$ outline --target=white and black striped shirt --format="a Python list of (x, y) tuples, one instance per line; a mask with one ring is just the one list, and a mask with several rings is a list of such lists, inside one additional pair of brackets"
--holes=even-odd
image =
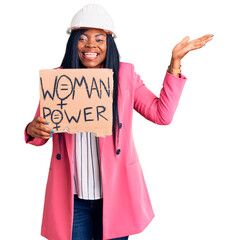
[(74, 135), (75, 152), (74, 153), (74, 194), (77, 194), (79, 198), (84, 199), (98, 199), (102, 198), (102, 188), (101, 177), (100, 160), (99, 147), (98, 138), (91, 133), (87, 132), (80, 132)]

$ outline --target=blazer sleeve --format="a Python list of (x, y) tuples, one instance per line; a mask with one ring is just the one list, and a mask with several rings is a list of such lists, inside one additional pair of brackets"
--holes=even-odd
[(157, 124), (162, 125), (166, 125), (170, 124), (173, 118), (176, 109), (184, 86), (186, 81), (186, 77), (181, 74), (180, 78), (173, 75), (167, 72), (164, 79), (163, 86), (158, 97), (147, 88), (144, 84), (139, 75), (134, 72), (134, 68), (133, 66), (132, 71), (134, 81), (134, 109), (143, 116), (147, 119)]
[[(38, 138), (34, 138), (28, 135), (26, 131), (29, 124), (29, 122), (25, 129), (24, 133), (25, 137), (25, 142), (36, 146), (40, 146), (46, 143), (48, 140)], [(34, 118), (35, 118), (39, 116), (40, 116), (40, 104), (38, 104), (38, 107)]]

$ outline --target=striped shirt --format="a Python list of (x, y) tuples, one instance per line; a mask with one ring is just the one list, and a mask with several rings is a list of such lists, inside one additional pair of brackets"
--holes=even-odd
[(99, 147), (98, 138), (91, 133), (87, 132), (80, 132), (74, 135), (75, 152), (74, 153), (75, 160), (74, 163), (74, 194), (77, 194), (79, 198), (84, 199), (89, 199), (93, 200), (102, 198), (102, 184), (101, 179), (100, 160)]

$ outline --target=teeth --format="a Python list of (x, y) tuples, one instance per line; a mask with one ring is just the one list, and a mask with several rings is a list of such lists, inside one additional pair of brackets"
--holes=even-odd
[(97, 55), (97, 53), (84, 53), (85, 56), (89, 56), (96, 57)]

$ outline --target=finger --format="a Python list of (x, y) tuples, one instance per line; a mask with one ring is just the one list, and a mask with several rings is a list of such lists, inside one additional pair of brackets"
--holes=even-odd
[(180, 47), (185, 47), (187, 44), (190, 38), (191, 37), (187, 36), (186, 37), (182, 39), (182, 41), (178, 43), (175, 47), (176, 48), (177, 47), (182, 48)]
[(213, 36), (213, 34), (208, 34), (204, 36), (204, 38), (211, 39), (213, 39), (214, 34)]
[(43, 132), (47, 134), (55, 133), (54, 132), (54, 131), (45, 125), (44, 125), (41, 123), (37, 124), (36, 123), (36, 128), (38, 131)]
[(208, 42), (212, 40), (212, 39), (209, 35), (208, 39), (207, 36), (205, 39), (204, 37), (190, 41), (187, 46), (188, 47), (188, 51), (195, 50), (201, 48)]
[(203, 43), (203, 44), (207, 43), (207, 42), (212, 40), (214, 35), (212, 34), (206, 34), (208, 35), (204, 35), (204, 36), (194, 40), (192, 40), (199, 43)]
[(203, 47), (205, 43), (201, 42), (194, 42), (196, 43), (190, 44), (189, 49), (189, 51), (198, 49)]
[(210, 34), (207, 34), (197, 39), (200, 40), (198, 39), (203, 40), (209, 38), (210, 38)]
[(50, 134), (42, 132), (36, 128), (32, 128), (34, 129), (31, 129), (30, 136), (35, 137), (33, 138), (37, 138), (48, 139), (50, 136)]
[(214, 39), (212, 38), (212, 37), (205, 40), (205, 44), (210, 41)]
[(196, 40), (201, 40), (202, 41), (206, 39), (211, 38), (211, 36), (214, 36), (211, 34), (207, 34), (199, 38), (195, 39)]
[(44, 118), (40, 116), (39, 116), (35, 119), (38, 123), (47, 124), (48, 124), (47, 120)]
[(34, 135), (39, 138), (46, 139), (50, 138), (50, 137), (52, 133), (51, 132), (47, 132), (43, 130), (37, 129), (34, 130)]
[(50, 138), (52, 136), (50, 135), (44, 136), (36, 134), (34, 137), (36, 138), (45, 139), (46, 140)]
[(202, 42), (197, 42), (195, 43), (190, 45), (189, 50), (190, 51), (202, 48), (202, 46), (203, 48), (206, 43)]
[(188, 36), (187, 36), (184, 38), (183, 39), (180, 43), (185, 43), (189, 41), (190, 37)]

